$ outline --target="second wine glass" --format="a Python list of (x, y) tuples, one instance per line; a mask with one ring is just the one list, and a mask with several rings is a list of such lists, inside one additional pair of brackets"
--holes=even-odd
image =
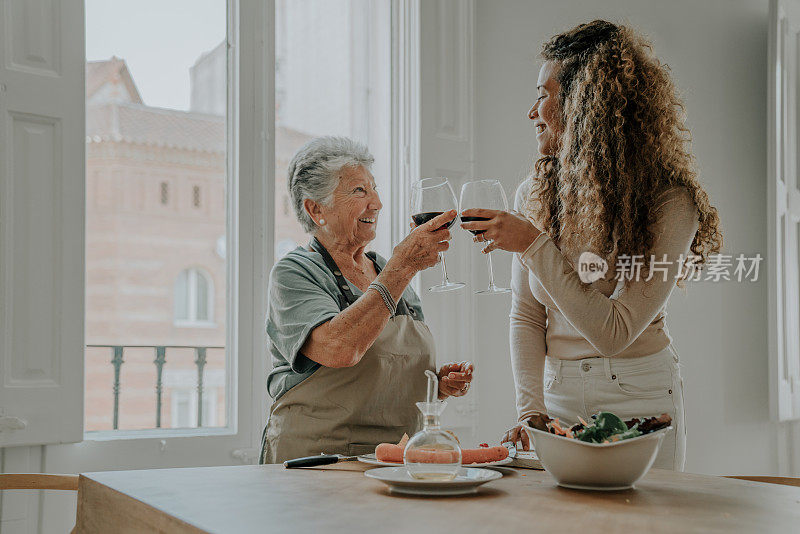
[[(412, 184), (411, 197), (411, 207), (412, 219), (416, 225), (420, 225), (449, 210), (458, 210), (457, 200), (448, 180), (443, 177), (422, 179)], [(461, 282), (451, 282), (448, 278), (444, 253), (440, 252), (439, 255), (441, 260), (443, 276), (442, 283), (427, 289), (434, 292), (448, 291), (462, 288), (466, 285)], [(455, 219), (446, 225), (449, 229), (455, 221)]]
[[(469, 209), (477, 208), (508, 211), (508, 205), (506, 195), (501, 183), (497, 180), (485, 179), (465, 183), (461, 188), (460, 202), (461, 222), (468, 222), (489, 219), (485, 217), (464, 217), (463, 212)], [(489, 278), (489, 285), (487, 289), (474, 291), (478, 294), (497, 294), (511, 292), (510, 288), (498, 287), (494, 282), (492, 258), (491, 253), (487, 254)], [(483, 231), (469, 230), (475, 235), (480, 235)]]

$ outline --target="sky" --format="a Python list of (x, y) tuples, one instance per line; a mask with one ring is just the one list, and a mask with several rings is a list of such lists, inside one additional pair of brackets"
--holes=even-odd
[(150, 106), (188, 110), (190, 97), (189, 69), (201, 54), (212, 49), (224, 39), (226, 34), (226, 0), (85, 0), (86, 31), (86, 56), (88, 61), (109, 59), (113, 54), (125, 60), (145, 104)]

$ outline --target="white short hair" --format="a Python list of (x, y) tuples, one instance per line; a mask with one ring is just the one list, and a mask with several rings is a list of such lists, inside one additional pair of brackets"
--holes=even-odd
[(340, 171), (344, 168), (361, 166), (369, 171), (374, 161), (366, 146), (346, 137), (325, 136), (313, 139), (299, 149), (288, 166), (287, 177), (288, 188), (296, 216), (306, 232), (313, 233), (316, 224), (304, 208), (304, 200), (309, 199), (327, 206), (338, 184)]

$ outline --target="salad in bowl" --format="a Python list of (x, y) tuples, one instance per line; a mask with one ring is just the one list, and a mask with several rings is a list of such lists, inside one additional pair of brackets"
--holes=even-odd
[(560, 486), (578, 489), (605, 490), (619, 490), (632, 488), (635, 483), (644, 476), (654, 462), (666, 433), (671, 430), (671, 417), (667, 414), (641, 419), (637, 418), (625, 421), (611, 412), (599, 412), (593, 415), (590, 422), (582, 420), (572, 426), (565, 426), (558, 420), (541, 415), (531, 419), (523, 426), (530, 436), (542, 465), (556, 480)]

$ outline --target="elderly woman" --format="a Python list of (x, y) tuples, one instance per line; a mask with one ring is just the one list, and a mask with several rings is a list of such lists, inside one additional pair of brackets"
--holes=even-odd
[[(272, 463), (320, 453), (353, 455), (372, 452), (380, 442), (394, 442), (418, 430), (420, 419), (415, 402), (424, 400), (426, 388), (425, 370), (435, 370), (435, 353), (432, 335), (424, 323), (420, 300), (409, 285), (416, 272), (437, 264), (439, 251), (447, 250), (450, 233), (444, 225), (456, 217), (455, 211), (447, 212), (413, 230), (395, 249), (389, 261), (365, 249), (376, 236), (377, 219), (382, 206), (370, 168), (374, 160), (365, 147), (347, 138), (325, 137), (312, 140), (298, 151), (288, 168), (288, 185), (297, 219), (313, 237), (308, 246), (291, 251), (274, 266), (270, 276), (267, 328), (273, 365), (268, 381), (268, 392), (275, 399), (264, 434), (261, 463)], [(465, 395), (472, 379), (471, 363), (445, 364), (439, 371), (439, 398)]]

